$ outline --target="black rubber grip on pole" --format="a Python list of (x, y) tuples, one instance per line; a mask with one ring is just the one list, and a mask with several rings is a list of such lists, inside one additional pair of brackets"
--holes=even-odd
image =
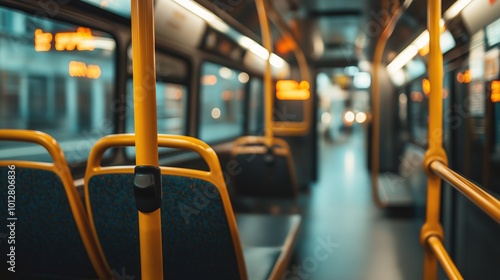
[(134, 191), (137, 209), (142, 212), (147, 213), (153, 212), (161, 207), (161, 172), (158, 167), (150, 166), (136, 166), (134, 174)]

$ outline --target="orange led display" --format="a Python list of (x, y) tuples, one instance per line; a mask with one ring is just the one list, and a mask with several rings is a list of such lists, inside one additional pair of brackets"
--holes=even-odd
[(36, 29), (34, 35), (34, 42), (35, 50), (38, 52), (45, 52), (50, 50), (51, 48), (51, 44), (53, 37), (51, 33), (45, 33), (40, 29)]
[(491, 96), (490, 98), (492, 102), (497, 103), (495, 102), (500, 102), (500, 81), (492, 81), (491, 86)]
[(293, 80), (281, 80), (276, 83), (276, 96), (278, 100), (299, 100), (301, 101), (309, 99), (310, 95), (310, 90), (309, 92), (310, 84), (306, 81), (302, 81), (299, 83)]
[(87, 65), (83, 62), (75, 61), (71, 61), (69, 64), (69, 75), (72, 77), (77, 77), (93, 79), (97, 79), (99, 78), (101, 74), (101, 70), (99, 66), (97, 65), (90, 65), (92, 64)]
[(67, 50), (70, 51), (75, 50), (75, 48), (80, 51), (92, 51), (95, 47), (92, 41), (94, 39), (90, 29), (91, 28), (79, 27), (76, 32), (61, 32), (55, 34), (55, 46), (56, 50), (61, 51)]
[(51, 50), (52, 46), (52, 41), (54, 41), (55, 49), (58, 51), (71, 51), (75, 50), (82, 51), (93, 51), (95, 48), (94, 37), (91, 32), (90, 28), (78, 27), (76, 32), (60, 32), (53, 35), (49, 32), (45, 32), (41, 29), (36, 29), (34, 33), (34, 47), (37, 52), (45, 52)]

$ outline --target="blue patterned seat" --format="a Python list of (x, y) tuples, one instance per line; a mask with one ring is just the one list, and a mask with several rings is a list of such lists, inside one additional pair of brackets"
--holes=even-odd
[[(16, 236), (12, 239), (1, 239), (0, 245), (3, 279), (93, 279), (107, 277), (104, 259), (98, 253), (95, 241), (90, 233), (90, 228), (83, 206), (74, 186), (67, 164), (59, 147), (53, 138), (41, 132), (17, 130), (0, 130), (0, 140), (35, 142), (45, 147), (54, 159), (54, 163), (42, 163), (27, 161), (0, 160), (0, 204), (0, 216), (4, 222), (9, 217), (14, 217), (15, 230), (7, 232), (8, 236)], [(13, 173), (9, 166), (15, 166), (15, 197), (8, 197), (8, 175)], [(8, 268), (12, 265), (6, 262), (12, 259), (6, 254), (10, 251), (12, 245), (15, 250), (15, 273), (9, 272)], [(7, 207), (8, 200), (15, 198), (15, 209), (12, 216)], [(94, 254), (94, 266), (92, 263), (89, 254)], [(101, 277), (95, 272), (101, 268)], [(5, 227), (0, 233), (6, 233)]]
[[(292, 244), (290, 240), (283, 238), (270, 248), (266, 242), (241, 242), (236, 221), (216, 154), (208, 145), (192, 137), (159, 135), (158, 146), (194, 151), (201, 155), (209, 167), (209, 171), (205, 171), (171, 167), (161, 167), (162, 193), (163, 195), (161, 209), (163, 268), (165, 279), (249, 279), (279, 279), (291, 254), (285, 243)], [(91, 222), (94, 226), (94, 233), (101, 245), (108, 262), (113, 271), (138, 279), (141, 277), (138, 215), (133, 188), (134, 166), (123, 166), (101, 167), (100, 161), (105, 151), (110, 148), (120, 146), (134, 146), (135, 135), (127, 135), (110, 135), (99, 140), (94, 146), (90, 154), (85, 179), (85, 195), (87, 208)], [(245, 226), (272, 224), (288, 217), (275, 217), (274, 221), (265, 217), (248, 217), (243, 219)], [(292, 217), (291, 221), (282, 228), (293, 233), (284, 237), (295, 237), (299, 221), (299, 217)], [(272, 227), (264, 230), (274, 235)], [(247, 267), (251, 269), (247, 275)], [(256, 239), (246, 238), (251, 241)]]
[[(239, 273), (231, 234), (219, 193), (214, 185), (209, 182), (200, 179), (177, 176), (163, 175), (162, 180), (163, 201), (161, 209), (162, 217), (163, 262), (166, 276), (171, 279), (208, 279), (207, 275), (218, 275), (213, 279), (239, 279)], [(137, 210), (133, 190), (133, 174), (105, 174), (93, 176), (89, 181), (88, 188), (96, 230), (109, 264), (114, 269), (119, 271), (124, 267), (127, 275), (140, 277), (140, 266)]]
[(285, 141), (279, 138), (273, 138), (273, 143), (271, 147), (266, 147), (265, 137), (251, 136), (240, 137), (236, 142), (231, 152), (233, 158), (238, 164), (240, 172), (233, 175), (233, 186), (236, 194), (249, 197), (286, 198), (293, 198), (297, 196), (298, 192), (297, 180), (295, 176), (294, 165), (289, 146)]

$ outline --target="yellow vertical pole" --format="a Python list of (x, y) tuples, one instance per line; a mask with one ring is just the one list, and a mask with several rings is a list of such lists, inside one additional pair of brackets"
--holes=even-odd
[(383, 32), (379, 38), (376, 47), (374, 55), (373, 71), (372, 94), (372, 123), (371, 156), (371, 168), (372, 190), (372, 199), (377, 207), (382, 208), (386, 206), (380, 199), (379, 194), (379, 184), (378, 180), (379, 176), (380, 146), (380, 85), (379, 81), (380, 77), (380, 71), (383, 53), (387, 41), (389, 37)]
[[(281, 17), (273, 5), (268, 1), (264, 1), (265, 9), (267, 17), (275, 24), (282, 36), (282, 37), (291, 39), (293, 44), (292, 48), (298, 64), (300, 76), (303, 79), (298, 82), (307, 82), (308, 85), (312, 84), (305, 54), (290, 30), (286, 22)], [(279, 120), (276, 122), (271, 118), (272, 131), (275, 135), (278, 134), (285, 136), (302, 135), (308, 134), (311, 127), (312, 102), (312, 98), (310, 97), (303, 101), (303, 113), (304, 119), (300, 122), (292, 122), (285, 120)]]
[(429, 0), (428, 5), (428, 28), (430, 37), (429, 48), (430, 46), (428, 71), (431, 87), (429, 97), (429, 106), (428, 149), (425, 156), (424, 163), (424, 168), (427, 172), (428, 176), (427, 203), (426, 221), (422, 229), (421, 236), (421, 242), (425, 249), (424, 256), (424, 279), (428, 280), (437, 279), (437, 259), (432, 250), (428, 244), (429, 237), (434, 236), (442, 240), (443, 238), (443, 233), (440, 221), (440, 209), (441, 179), (430, 171), (430, 164), (434, 161), (439, 161), (447, 165), (446, 154), (442, 146), (443, 140), (443, 115), (442, 111), (443, 101), (442, 89), (443, 85), (443, 58), (440, 46), (440, 38), (441, 0)]
[[(393, 32), (397, 22), (412, 2), (412, 0), (406, 0), (401, 7), (400, 5), (394, 15), (389, 19), (377, 42), (373, 62), (372, 101), (372, 122), (371, 163), (372, 193), (372, 198), (376, 206), (380, 208), (388, 206), (380, 200), (379, 193), (379, 187), (378, 180), (379, 176), (380, 146), (380, 70), (381, 68), (384, 50), (388, 40)], [(382, 7), (386, 7), (387, 10), (389, 6), (388, 0), (382, 1)]]
[[(134, 111), (136, 142), (136, 166), (143, 166), (158, 167), (157, 117), (156, 108), (156, 80), (155, 57), (154, 20), (153, 11), (154, 13), (153, 0), (132, 0), (131, 10), (132, 32), (133, 64), (134, 104)], [(142, 279), (152, 280), (163, 279), (162, 243), (161, 236), (161, 221), (160, 208), (148, 213), (138, 210), (141, 265)]]
[(256, 0), (256, 6), (260, 25), (263, 44), (268, 53), (267, 62), (266, 60), (264, 75), (264, 83), (265, 117), (265, 138), (266, 144), (269, 148), (273, 142), (273, 132), (272, 130), (274, 102), (274, 96), (272, 93), (272, 80), (271, 73), (270, 56), (272, 52), (272, 44), (270, 30), (266, 12), (266, 8), (263, 0)]

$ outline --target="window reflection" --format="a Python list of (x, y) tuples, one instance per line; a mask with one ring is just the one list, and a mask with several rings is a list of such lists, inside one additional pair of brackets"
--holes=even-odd
[(249, 114), (249, 133), (255, 135), (259, 135), (263, 133), (264, 125), (264, 115), (263, 92), (263, 85), (262, 80), (254, 78), (256, 79), (252, 79), (250, 86)]
[(200, 131), (199, 138), (207, 142), (219, 141), (242, 135), (244, 115), (243, 111), (244, 101), (244, 90), (246, 82), (248, 82), (248, 77), (241, 72), (209, 62), (205, 62), (202, 66), (200, 99)]
[[(86, 160), (91, 147), (100, 138), (112, 132), (113, 128), (111, 104), (115, 78), (115, 42), (110, 35), (96, 30), (30, 15), (6, 8), (0, 8), (0, 73), (0, 128), (8, 128), (40, 130), (53, 136), (60, 144), (70, 165)], [(17, 159), (51, 161), (44, 149), (33, 148), (26, 144), (12, 143), (0, 143), (0, 158), (13, 158)], [(78, 65), (77, 69), (70, 65)]]
[[(166, 83), (157, 81), (156, 86), (157, 125), (158, 133), (161, 134), (168, 134), (183, 135), (187, 132), (185, 126), (187, 117), (186, 113), (187, 91), (186, 86), (177, 84)], [(126, 132), (131, 133), (135, 132), (134, 125), (134, 115), (133, 110), (134, 106), (133, 99), (133, 82), (131, 78), (127, 83), (127, 101)], [(135, 149), (131, 148), (127, 148), (127, 154), (131, 157), (135, 157)], [(160, 154), (167, 149), (159, 149)]]

